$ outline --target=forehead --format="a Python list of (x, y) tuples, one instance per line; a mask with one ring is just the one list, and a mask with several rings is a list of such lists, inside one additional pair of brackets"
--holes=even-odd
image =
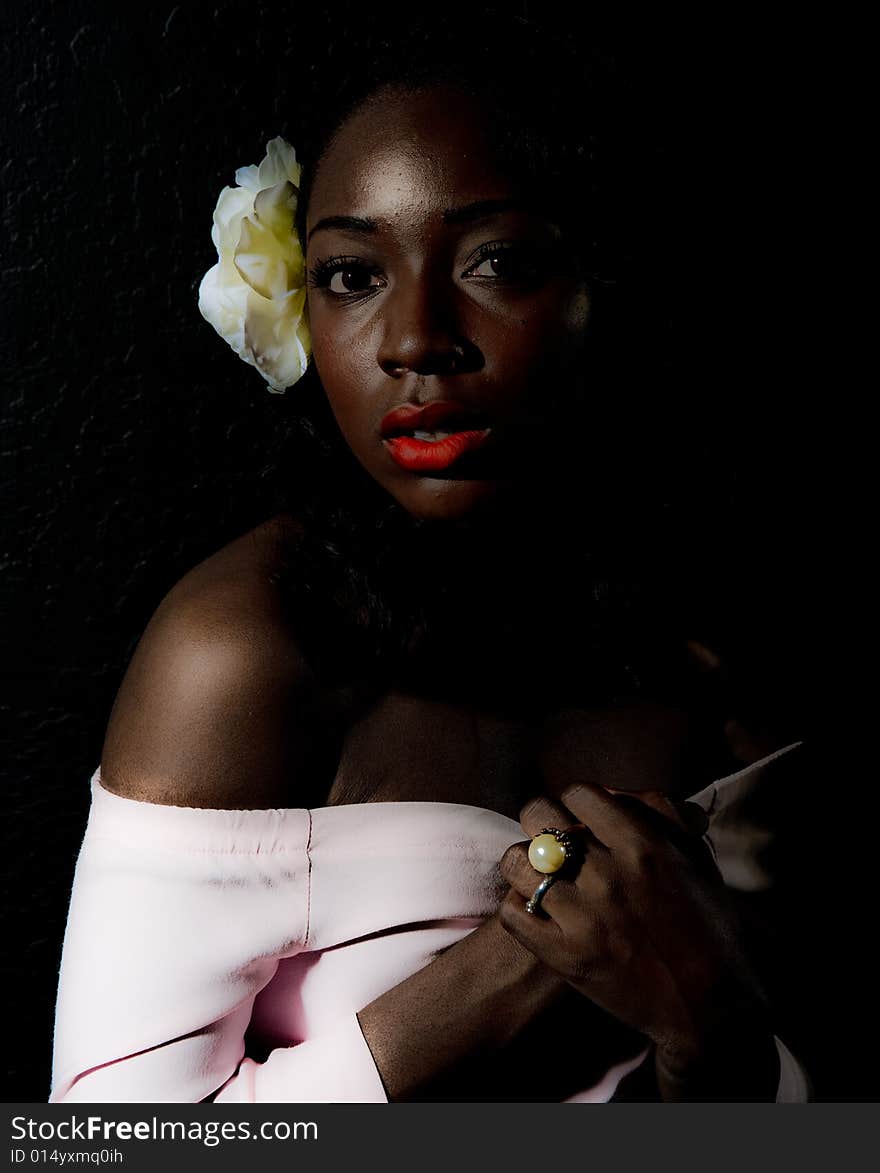
[(308, 226), (327, 215), (361, 215), (393, 220), (479, 200), (510, 197), (514, 186), (496, 164), (488, 113), (476, 99), (449, 86), (418, 92), (387, 91), (373, 97), (344, 123), (322, 157), (313, 183), (308, 210)]

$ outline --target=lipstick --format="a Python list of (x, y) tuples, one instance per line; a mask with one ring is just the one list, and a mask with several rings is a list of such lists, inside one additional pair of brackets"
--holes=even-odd
[(383, 418), (380, 429), (385, 445), (394, 461), (408, 471), (428, 473), (448, 469), (464, 455), (481, 449), (490, 438), (492, 429), (473, 413), (451, 401), (435, 401), (420, 407), (412, 404), (406, 404), (390, 412)]
[(441, 471), (450, 467), (466, 453), (478, 450), (488, 440), (491, 429), (456, 432), (437, 440), (425, 440), (414, 437), (403, 436), (384, 441), (391, 455), (399, 466), (407, 470), (424, 472)]

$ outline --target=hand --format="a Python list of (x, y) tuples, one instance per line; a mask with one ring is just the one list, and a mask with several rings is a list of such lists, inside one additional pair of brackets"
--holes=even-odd
[(542, 878), (528, 863), (526, 843), (514, 844), (504, 855), (500, 867), (511, 888), (500, 909), (501, 923), (521, 944), (593, 1002), (655, 1042), (658, 1080), (672, 1098), (688, 1098), (680, 1092), (693, 1084), (693, 1073), (705, 1073), (709, 1084), (730, 1060), (739, 1073), (748, 1072), (750, 1054), (755, 1054), (760, 1098), (775, 1098), (772, 1070), (775, 1054), (762, 991), (740, 947), (737, 922), (724, 884), (698, 831), (706, 827), (698, 808), (649, 792), (639, 798), (616, 796), (597, 785), (579, 783), (562, 791), (562, 805), (544, 797), (533, 800), (522, 810), (522, 827), (530, 838), (546, 827), (566, 828), (582, 822), (588, 830), (578, 836), (586, 848), (583, 862), (574, 875), (566, 869), (545, 895), (539, 914), (525, 912), (525, 904)]

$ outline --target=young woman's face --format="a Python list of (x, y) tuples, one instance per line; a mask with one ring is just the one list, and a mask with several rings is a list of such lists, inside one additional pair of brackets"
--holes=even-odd
[(416, 94), (388, 92), (376, 96), (349, 118), (323, 156), (314, 179), (307, 216), (308, 303), (315, 364), (342, 433), (362, 466), (413, 516), (428, 519), (458, 519), (506, 495), (514, 485), (527, 490), (552, 467), (554, 439), (573, 423), (560, 409), (570, 389), (589, 312), (588, 296), (556, 228), (494, 164), (491, 138), (472, 99), (452, 89), (439, 88)]

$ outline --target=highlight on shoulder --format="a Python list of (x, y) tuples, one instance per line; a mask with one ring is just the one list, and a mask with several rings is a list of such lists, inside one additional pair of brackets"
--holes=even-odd
[(308, 776), (314, 751), (316, 690), (313, 677), (288, 625), (272, 575), (282, 529), (274, 519), (240, 537), (192, 569), (167, 594), (152, 617), (136, 649), (113, 706), (102, 753), (101, 780), (106, 789), (132, 799), (180, 806), (245, 809), (293, 805), (298, 780)]

